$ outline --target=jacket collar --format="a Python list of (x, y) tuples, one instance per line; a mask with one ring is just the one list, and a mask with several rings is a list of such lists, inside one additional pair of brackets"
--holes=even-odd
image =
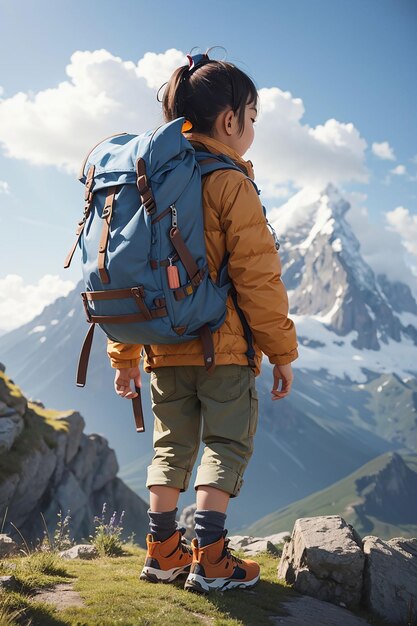
[(184, 135), (186, 139), (192, 143), (197, 143), (201, 144), (210, 152), (217, 154), (224, 154), (230, 157), (238, 166), (244, 170), (251, 179), (254, 179), (253, 163), (249, 160), (245, 160), (234, 150), (225, 144), (213, 138), (201, 133), (193, 132), (186, 132)]

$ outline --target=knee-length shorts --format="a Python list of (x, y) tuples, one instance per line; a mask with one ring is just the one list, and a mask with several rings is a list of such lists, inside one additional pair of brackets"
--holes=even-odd
[(250, 366), (233, 365), (217, 365), (213, 374), (209, 376), (203, 366), (168, 366), (154, 369), (151, 374), (151, 391), (154, 422), (153, 444), (155, 453), (147, 474), (147, 487), (162, 485), (173, 487), (185, 491), (188, 487), (191, 475), (202, 439), (204, 447), (194, 486), (210, 486), (223, 490), (233, 497), (238, 494), (243, 482), (243, 475), (253, 451), (253, 443), (258, 421), (258, 398), (255, 386), (255, 376)]

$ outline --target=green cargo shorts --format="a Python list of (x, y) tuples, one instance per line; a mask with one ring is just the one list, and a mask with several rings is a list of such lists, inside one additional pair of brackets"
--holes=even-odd
[(213, 374), (208, 376), (203, 366), (170, 366), (157, 368), (151, 372), (151, 390), (154, 425), (153, 441), (155, 453), (148, 471), (146, 486), (163, 485), (178, 488), (182, 491), (187, 490), (202, 438), (205, 446), (194, 486), (211, 486), (222, 490), (234, 497), (239, 493), (243, 480), (244, 471), (253, 452), (253, 441), (258, 421), (258, 398), (255, 386), (255, 376), (249, 366), (233, 365), (217, 365)]

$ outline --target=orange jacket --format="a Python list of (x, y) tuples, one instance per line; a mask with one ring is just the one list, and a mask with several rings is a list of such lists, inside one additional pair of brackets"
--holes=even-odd
[[(285, 286), (281, 278), (281, 261), (265, 219), (261, 203), (254, 187), (243, 173), (233, 170), (218, 170), (203, 178), (203, 201), (206, 249), (209, 271), (212, 279), (216, 280), (217, 272), (226, 253), (229, 252), (228, 272), (237, 292), (238, 303), (244, 313), (253, 333), (256, 355), (256, 375), (260, 372), (262, 352), (266, 354), (272, 364), (287, 364), (298, 358), (296, 330), (293, 322), (288, 316), (288, 298)], [(213, 335), (217, 365), (234, 364), (247, 365), (246, 351), (247, 347), (241, 323), (233, 303), (229, 295), (225, 322)], [(176, 365), (203, 365), (203, 353), (200, 338), (188, 342), (176, 344), (151, 345), (148, 354), (144, 354), (144, 369), (148, 372), (157, 367)], [(138, 344), (124, 344), (108, 340), (108, 354), (113, 368), (127, 368), (136, 366), (140, 360), (142, 346)], [(190, 132), (186, 134), (187, 139), (204, 145), (209, 152), (227, 154), (241, 167), (245, 168), (250, 178), (254, 177), (252, 163), (244, 160), (232, 149), (220, 142), (202, 134)]]

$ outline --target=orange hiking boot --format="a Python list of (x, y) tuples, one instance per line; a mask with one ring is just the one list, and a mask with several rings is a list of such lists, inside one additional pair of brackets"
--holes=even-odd
[(152, 582), (160, 582), (167, 583), (171, 582), (180, 575), (189, 573), (192, 560), (192, 551), (185, 539), (183, 539), (181, 530), (176, 530), (173, 535), (163, 542), (155, 540), (152, 534), (149, 533), (146, 538), (147, 546), (147, 553), (144, 566), (140, 575), (140, 579)]
[(184, 588), (189, 591), (200, 593), (207, 593), (211, 590), (225, 591), (231, 589), (252, 587), (258, 582), (260, 575), (260, 567), (256, 562), (249, 560), (242, 560), (231, 554), (228, 547), (229, 539), (225, 539), (225, 533), (218, 541), (209, 545), (199, 548), (197, 539), (193, 539), (191, 543), (193, 555), (193, 559), (190, 572), (186, 580)]

